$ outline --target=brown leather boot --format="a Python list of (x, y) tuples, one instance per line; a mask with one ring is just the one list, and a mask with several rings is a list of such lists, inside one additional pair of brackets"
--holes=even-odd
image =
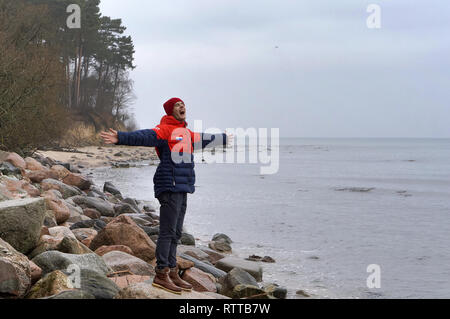
[(155, 270), (156, 274), (153, 281), (152, 285), (154, 286), (176, 294), (181, 294), (182, 289), (173, 283), (171, 279), (169, 277), (169, 267), (166, 267), (162, 269), (158, 269), (156, 266)]
[(176, 268), (170, 268), (169, 276), (173, 283), (185, 291), (191, 291), (192, 289), (192, 285), (185, 281), (180, 278), (178, 272), (178, 267), (174, 267)]

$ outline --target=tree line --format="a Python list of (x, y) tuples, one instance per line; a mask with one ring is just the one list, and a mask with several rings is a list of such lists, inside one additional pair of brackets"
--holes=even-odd
[[(132, 81), (129, 77), (129, 71), (134, 69), (134, 45), (131, 37), (124, 35), (126, 29), (121, 20), (101, 15), (99, 7), (100, 0), (0, 0), (0, 149), (24, 153), (31, 152), (44, 146), (61, 144), (61, 137), (80, 123), (92, 127), (94, 134), (107, 127), (116, 127), (132, 130), (136, 128), (134, 117), (130, 110), (130, 106), (134, 98)], [(81, 10), (81, 28), (70, 29), (67, 24), (67, 7), (72, 4), (77, 4)]]

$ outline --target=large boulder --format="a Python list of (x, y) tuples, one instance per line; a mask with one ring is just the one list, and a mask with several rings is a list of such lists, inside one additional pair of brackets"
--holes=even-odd
[(25, 157), (26, 169), (28, 170), (35, 171), (39, 171), (44, 169), (44, 166), (39, 162), (33, 158), (29, 157), (27, 157), (26, 159)]
[(45, 199), (46, 204), (48, 209), (53, 210), (57, 224), (61, 224), (67, 221), (70, 217), (70, 210), (68, 206), (64, 200), (63, 201), (62, 195), (59, 191), (54, 189), (47, 190), (42, 195)]
[(31, 273), (30, 264), (26, 256), (17, 251), (8, 243), (0, 238), (0, 295), (15, 297), (23, 297), (31, 285)]
[[(184, 270), (189, 269), (193, 267), (194, 267), (194, 263), (191, 261), (183, 258), (179, 256), (176, 256), (177, 264), (177, 265), (180, 270)], [(156, 263), (156, 260), (155, 261)]]
[(42, 170), (36, 170), (26, 171), (25, 176), (26, 178), (30, 179), (31, 182), (36, 183), (40, 183), (44, 180), (49, 179), (57, 179), (57, 175), (54, 172), (47, 168), (43, 168)]
[(84, 176), (83, 175), (70, 172), (67, 176), (62, 179), (62, 182), (66, 184), (71, 186), (75, 186), (82, 190), (89, 190), (92, 184), (93, 184), (91, 180)]
[(225, 295), (229, 297), (233, 297), (233, 291), (236, 286), (241, 285), (248, 285), (258, 287), (258, 283), (256, 281), (254, 277), (247, 272), (239, 268), (234, 268), (223, 277), (218, 280), (221, 286), (219, 293)]
[(21, 169), (8, 162), (0, 162), (0, 172), (5, 175), (20, 175), (21, 173)]
[(100, 219), (101, 217), (101, 213), (95, 209), (89, 208), (84, 208), (86, 209), (82, 209), (82, 214), (85, 216), (90, 218), (91, 219)]
[(89, 248), (79, 241), (76, 238), (72, 232), (66, 227), (58, 226), (60, 227), (54, 227), (49, 229), (50, 235), (42, 235), (37, 246), (29, 255), (30, 258), (33, 258), (43, 253), (43, 252), (56, 250), (57, 251), (70, 254), (77, 254), (79, 255), (93, 253)]
[(224, 253), (231, 253), (232, 251), (232, 249), (230, 245), (224, 238), (221, 238), (214, 241), (209, 242), (208, 246), (212, 249), (219, 252)]
[(73, 288), (72, 282), (70, 278), (60, 270), (56, 270), (46, 275), (37, 282), (26, 295), (26, 299), (36, 299), (50, 296), (69, 290)]
[(65, 167), (61, 165), (54, 165), (51, 167), (51, 171), (55, 174), (57, 175), (57, 179), (59, 180), (63, 180), (64, 178), (70, 174), (70, 171)]
[(102, 230), (98, 234), (91, 243), (90, 248), (93, 250), (105, 245), (124, 245), (129, 247), (133, 251), (133, 255), (149, 263), (155, 258), (155, 254), (156, 246), (142, 229), (128, 216), (120, 215), (122, 216), (117, 217), (112, 221)]
[(270, 298), (267, 292), (257, 286), (252, 285), (240, 284), (236, 286), (235, 286), (232, 292), (232, 298), (235, 299), (240, 299), (244, 298), (249, 299), (268, 299)]
[(218, 261), (214, 266), (226, 272), (230, 271), (234, 268), (238, 268), (242, 269), (252, 275), (258, 282), (262, 282), (263, 271), (262, 267), (256, 262), (244, 260), (233, 256), (228, 256)]
[(181, 244), (186, 245), (195, 246), (195, 240), (194, 236), (188, 233), (184, 232), (182, 232), (182, 235), (180, 240)]
[(102, 257), (106, 264), (115, 272), (126, 271), (130, 271), (131, 274), (145, 276), (154, 276), (155, 274), (154, 268), (149, 264), (141, 259), (121, 251), (112, 251), (103, 255)]
[(208, 291), (213, 292), (217, 292), (216, 281), (215, 277), (197, 268), (193, 267), (184, 271), (181, 278), (186, 281), (192, 285), (195, 291), (203, 292)]
[(114, 217), (115, 215), (114, 207), (111, 203), (100, 198), (97, 198), (85, 196), (74, 196), (76, 197), (71, 197), (74, 203), (84, 209), (87, 208), (91, 208), (95, 209), (100, 212), (103, 215), (101, 216)]
[(112, 184), (113, 183), (108, 181), (104, 183), (103, 192), (108, 192), (113, 195), (117, 196), (118, 198), (122, 199), (122, 195), (121, 193), (116, 186)]
[(77, 229), (73, 229), (72, 231), (76, 238), (77, 239), (81, 242), (86, 241), (84, 240), (89, 240), (89, 244), (98, 233), (95, 229), (87, 228), (79, 228)]
[(24, 170), (26, 169), (26, 163), (24, 159), (19, 155), (16, 153), (12, 152), (6, 157), (5, 161), (10, 163), (16, 167), (17, 167)]
[(76, 188), (59, 181), (55, 179), (46, 179), (41, 182), (42, 191), (46, 191), (51, 189), (55, 189), (59, 191), (62, 195), (64, 199), (66, 199), (75, 196), (81, 195), (83, 193), (78, 189)]
[(210, 262), (210, 258), (208, 254), (207, 254), (199, 248), (191, 246), (183, 245), (178, 245), (177, 248), (177, 253), (179, 254), (183, 254), (188, 255), (201, 261), (209, 263)]
[(223, 271), (211, 265), (196, 259), (196, 258), (183, 254), (178, 255), (184, 259), (185, 259), (189, 260), (193, 262), (195, 267), (203, 271), (212, 275), (216, 278), (220, 278), (226, 275), (226, 272)]
[(32, 250), (37, 244), (39, 240), (45, 214), (45, 203), (43, 198), (34, 198), (32, 199), (27, 199), (13, 200), (0, 202), (0, 237), (9, 243), (17, 250), (22, 253), (26, 254)]
[(0, 182), (3, 186), (2, 189), (6, 189), (10, 193), (14, 199), (17, 199), (31, 197), (40, 197), (40, 191), (34, 186), (24, 179), (20, 180), (15, 177), (0, 176)]
[(183, 291), (180, 295), (172, 293), (156, 287), (152, 286), (151, 281), (145, 281), (137, 284), (133, 284), (125, 288), (120, 290), (118, 294), (115, 297), (115, 299), (217, 299), (214, 297), (209, 295), (194, 291), (189, 292)]
[(214, 250), (207, 247), (200, 247), (201, 250), (205, 253), (209, 255), (209, 256), (208, 260), (214, 265), (217, 261), (226, 257), (226, 255), (218, 252)]
[(97, 272), (103, 275), (107, 275), (110, 271), (110, 270), (101, 257), (94, 253), (78, 255), (69, 254), (56, 251), (48, 251), (39, 255), (32, 259), (33, 262), (41, 268), (44, 275), (55, 270), (59, 270), (66, 271), (70, 265), (76, 265), (81, 269), (89, 269)]
[(82, 268), (81, 271), (81, 290), (86, 292), (92, 295), (97, 299), (113, 299), (115, 295), (117, 295), (120, 289), (113, 281), (108, 278), (103, 274), (93, 270)]
[(130, 275), (126, 275), (124, 276), (120, 276), (108, 278), (111, 280), (121, 289), (125, 288), (133, 284), (134, 284), (150, 280), (151, 278), (152, 277), (148, 276)]
[(263, 287), (263, 289), (267, 294), (279, 299), (286, 299), (287, 295), (287, 289), (284, 287), (280, 287), (279, 285), (275, 284), (268, 284)]
[(76, 239), (74, 238), (68, 237), (64, 237), (60, 244), (58, 245), (57, 250), (64, 253), (81, 255), (86, 254), (90, 254), (94, 252), (88, 248), (88, 247)]
[(226, 243), (230, 244), (234, 243), (233, 242), (230, 237), (225, 234), (221, 233), (216, 233), (214, 236), (213, 234), (212, 241), (224, 240)]

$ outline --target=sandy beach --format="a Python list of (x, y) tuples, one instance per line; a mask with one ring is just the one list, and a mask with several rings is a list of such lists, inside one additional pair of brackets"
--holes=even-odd
[(42, 156), (51, 158), (51, 159), (72, 164), (81, 168), (93, 168), (109, 166), (113, 166), (122, 163), (130, 163), (149, 160), (150, 162), (158, 159), (155, 149), (148, 147), (133, 147), (119, 145), (121, 146), (92, 146), (76, 148), (69, 152), (63, 151), (48, 151), (38, 150), (36, 153)]

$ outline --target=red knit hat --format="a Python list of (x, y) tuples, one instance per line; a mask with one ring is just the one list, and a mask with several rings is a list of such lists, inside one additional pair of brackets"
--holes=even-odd
[(177, 102), (182, 102), (184, 103), (181, 99), (177, 98), (173, 98), (164, 103), (164, 108), (167, 114), (168, 115), (172, 115), (174, 106)]

